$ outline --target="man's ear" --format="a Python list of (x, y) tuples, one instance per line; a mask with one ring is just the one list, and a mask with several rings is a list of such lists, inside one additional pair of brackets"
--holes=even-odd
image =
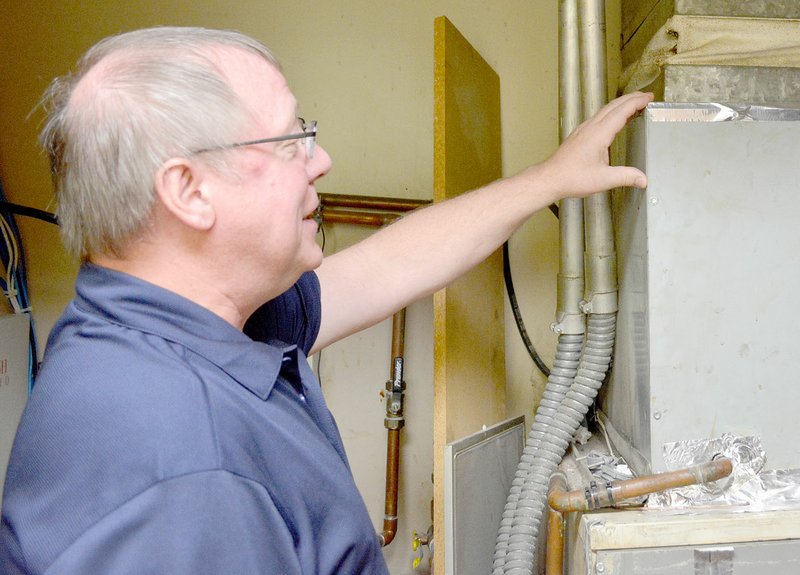
[(208, 181), (204, 178), (204, 170), (196, 163), (187, 158), (170, 158), (160, 168), (156, 174), (155, 183), (155, 191), (165, 209), (186, 225), (200, 231), (207, 230), (214, 225), (216, 214), (205, 187)]

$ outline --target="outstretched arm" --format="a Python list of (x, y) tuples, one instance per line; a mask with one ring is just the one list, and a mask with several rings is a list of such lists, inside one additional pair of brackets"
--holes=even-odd
[(318, 270), (322, 293), (322, 324), (314, 351), (382, 320), (403, 307), (443, 287), (482, 261), (495, 250), (523, 223), (535, 212), (565, 197), (577, 197), (624, 186), (645, 187), (646, 176), (637, 168), (609, 165), (608, 149), (616, 135), (633, 115), (653, 99), (651, 94), (631, 93), (610, 102), (593, 117), (577, 127), (549, 159), (512, 177), (499, 180), (486, 186), (444, 202), (413, 212), (355, 245), (326, 258)]

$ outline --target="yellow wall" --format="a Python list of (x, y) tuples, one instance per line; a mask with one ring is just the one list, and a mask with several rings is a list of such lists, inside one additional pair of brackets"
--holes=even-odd
[[(235, 28), (258, 38), (277, 52), (306, 117), (320, 122), (320, 141), (334, 158), (334, 170), (318, 187), (321, 192), (424, 198), (432, 197), (433, 19), (445, 14), (498, 72), (501, 82), (504, 175), (544, 159), (557, 145), (557, 69), (558, 3), (554, 0), (438, 0), (384, 3), (364, 0), (243, 0), (238, 2), (159, 0), (118, 1), (39, 0), (35, 2), (4, 1), (0, 57), (0, 173), (10, 200), (51, 211), (55, 208), (46, 161), (35, 144), (43, 113), (34, 110), (51, 77), (66, 72), (86, 48), (106, 35), (147, 25), (197, 25)], [(344, 434), (356, 477), (378, 526), (382, 513), (383, 452), (382, 401), (379, 394), (388, 375), (388, 327), (383, 324), (324, 353), (321, 367), (325, 389)], [(409, 316), (410, 351), (417, 364), (407, 376), (413, 398), (408, 398), (399, 538), (386, 551), (392, 573), (410, 572), (410, 530), (424, 531), (429, 525), (431, 450), (429, 444), (431, 417), (430, 300), (414, 305)], [(555, 340), (548, 327), (554, 314), (557, 237), (556, 219), (547, 212), (536, 215), (511, 241), (515, 283), (529, 333), (547, 362), (551, 362)], [(76, 267), (63, 253), (54, 226), (19, 217), (27, 252), (32, 302), (41, 343), (71, 294)], [(507, 312), (507, 355), (510, 415), (530, 414), (543, 379), (531, 364)], [(328, 250), (340, 248), (366, 232), (340, 226), (328, 231)], [(619, 34), (618, 17), (608, 21), (612, 46)], [(609, 15), (618, 11), (619, 0), (609, 2)]]

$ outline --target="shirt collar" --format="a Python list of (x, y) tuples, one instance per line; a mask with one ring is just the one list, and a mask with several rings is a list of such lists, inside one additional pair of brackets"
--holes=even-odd
[(125, 327), (154, 335), (183, 346), (217, 366), (237, 382), (262, 399), (268, 398), (284, 365), (284, 355), (295, 366), (299, 355), (303, 355), (296, 346), (275, 342), (268, 344), (254, 341), (218, 315), (182, 296), (128, 274), (88, 263), (81, 266), (76, 283), (76, 305), (88, 312), (100, 316), (105, 320)]

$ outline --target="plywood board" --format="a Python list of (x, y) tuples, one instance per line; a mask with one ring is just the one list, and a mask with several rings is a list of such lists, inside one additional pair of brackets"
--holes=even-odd
[[(434, 295), (434, 536), (436, 549), (444, 549), (443, 480), (443, 459), (445, 444), (505, 419), (505, 365), (504, 350), (502, 257), (499, 250), (476, 269)], [(440, 202), (481, 186), (501, 177), (500, 89), (498, 76), (448, 19), (441, 17), (435, 20), (434, 73), (434, 202)], [(444, 573), (443, 555), (437, 554), (433, 571), (438, 574)]]

